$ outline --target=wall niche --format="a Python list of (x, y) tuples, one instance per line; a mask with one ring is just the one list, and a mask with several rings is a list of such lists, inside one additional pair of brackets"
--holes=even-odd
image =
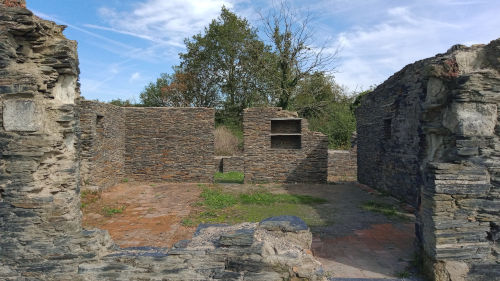
[(302, 118), (277, 118), (275, 119), (271, 119), (271, 148), (276, 149), (301, 149), (301, 126)]

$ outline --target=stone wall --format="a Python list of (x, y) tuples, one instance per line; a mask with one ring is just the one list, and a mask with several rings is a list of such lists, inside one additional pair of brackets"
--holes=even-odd
[(0, 280), (77, 280), (77, 264), (83, 260), (91, 261), (100, 255), (99, 246), (105, 243), (107, 236), (100, 232), (82, 232), (79, 193), (78, 129), (78, 119), (74, 101), (79, 95), (78, 73), (79, 74), (76, 42), (68, 40), (62, 34), (64, 27), (48, 21), (41, 20), (21, 5), (12, 5), (13, 1), (0, 0), (0, 7)]
[(328, 182), (342, 182), (357, 181), (357, 153), (355, 148), (351, 150), (328, 150)]
[[(269, 219), (258, 224), (247, 224), (230, 227), (200, 227), (192, 241), (181, 241), (172, 249), (145, 247), (119, 249), (104, 230), (82, 230), (80, 206), (79, 131), (79, 119), (75, 101), (79, 97), (78, 64), (75, 42), (67, 40), (62, 34), (63, 27), (37, 17), (23, 7), (7, 7), (4, 0), (0, 1), (0, 281), (46, 281), (139, 280), (287, 280), (295, 279), (326, 280), (320, 265), (312, 256), (310, 250), (312, 235), (305, 224), (299, 218), (287, 217)], [(111, 107), (89, 103), (102, 113), (110, 114)], [(161, 128), (155, 136), (164, 137), (166, 133), (181, 133)], [(103, 131), (112, 130), (108, 126), (103, 122)], [(213, 120), (206, 125), (213, 131)], [(179, 114), (184, 111), (160, 111)], [(150, 109), (143, 109), (137, 112), (149, 113)], [(203, 109), (199, 109), (200, 114), (209, 114)], [(99, 136), (92, 140), (101, 143)], [(213, 161), (213, 152), (209, 159)]]
[(124, 108), (126, 124), (125, 135), (125, 173), (134, 179), (144, 181), (204, 182), (212, 182), (214, 168), (214, 109), (208, 108)]
[(498, 245), (500, 234), (500, 184), (498, 180), (500, 173), (500, 129), (498, 109), (500, 101), (500, 39), (487, 44), (468, 47), (457, 45), (444, 54), (408, 65), (362, 99), (361, 106), (357, 109), (358, 133), (358, 178), (360, 182), (389, 192), (394, 195), (404, 199), (418, 207), (417, 240), (422, 247), (427, 270), (434, 280), (494, 280), (500, 276), (500, 249)]
[(244, 135), (245, 182), (300, 182), (323, 183), (327, 181), (327, 150), (328, 142), (326, 136), (318, 132), (311, 132), (308, 128), (307, 120), (298, 118), (296, 113), (285, 111), (280, 108), (250, 108), (244, 110), (244, 119), (243, 123)]
[(105, 188), (115, 185), (126, 177), (125, 168), (125, 120), (122, 108), (112, 105), (93, 101), (83, 100), (78, 101), (81, 134), (80, 137), (81, 151), (80, 149), (81, 171), (81, 179), (83, 184)]
[(216, 156), (215, 159), (215, 171), (218, 172), (224, 172), (224, 173), (233, 171), (238, 172), (244, 172), (244, 156)]

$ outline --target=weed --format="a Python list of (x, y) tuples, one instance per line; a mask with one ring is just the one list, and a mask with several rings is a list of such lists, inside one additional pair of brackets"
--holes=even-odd
[(192, 219), (188, 218), (183, 219), (181, 221), (181, 225), (187, 227), (191, 227), (195, 225), (195, 223)]
[(124, 183), (130, 182), (129, 181), (129, 179), (127, 178), (125, 178), (121, 181)]
[(216, 172), (214, 175), (214, 181), (217, 183), (238, 183), (243, 184), (244, 182), (244, 173), (240, 172), (231, 171), (226, 173)]
[(150, 184), (151, 187), (155, 187), (157, 185), (155, 184)]
[(401, 278), (407, 278), (411, 277), (411, 275), (407, 270), (403, 270), (405, 271), (397, 272), (395, 273), (396, 277)]
[(362, 208), (365, 210), (371, 211), (383, 214), (389, 218), (396, 218), (407, 221), (409, 218), (400, 212), (396, 206), (390, 204), (377, 202), (373, 201), (369, 201), (364, 203), (363, 202)]
[(122, 206), (115, 208), (106, 206), (102, 208), (102, 210), (106, 216), (111, 216), (115, 214), (121, 214), (125, 210), (126, 206)]
[(94, 203), (100, 199), (100, 193), (96, 191), (82, 191), (80, 195), (81, 197), (81, 209), (85, 208), (89, 205), (93, 203)]

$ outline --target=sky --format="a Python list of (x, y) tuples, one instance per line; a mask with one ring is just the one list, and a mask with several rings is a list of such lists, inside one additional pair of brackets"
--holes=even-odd
[[(163, 73), (172, 73), (172, 66), (179, 64), (179, 53), (185, 51), (183, 40), (201, 32), (212, 20), (218, 16), (223, 5), (238, 15), (247, 19), (255, 27), (262, 31), (261, 15), (267, 15), (278, 3), (273, 0), (105, 0), (27, 0), (27, 7), (40, 17), (67, 26), (64, 32), (67, 38), (77, 41), (80, 64), (81, 94), (87, 99), (106, 101), (118, 99), (140, 102), (139, 94), (149, 82), (153, 82)], [(305, 1), (289, 0), (288, 4), (297, 14), (298, 19), (310, 16), (310, 30), (314, 35), (312, 43), (313, 49), (323, 48), (326, 53), (338, 51), (337, 59), (329, 66), (338, 84), (345, 86), (351, 92), (357, 92), (381, 83), (409, 63), (445, 52), (455, 44), (471, 45), (487, 43), (500, 37), (500, 0), (309, 0)]]

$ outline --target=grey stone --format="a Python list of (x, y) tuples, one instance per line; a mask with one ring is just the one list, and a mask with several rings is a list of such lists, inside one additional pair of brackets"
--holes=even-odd
[(6, 131), (32, 132), (37, 131), (41, 129), (41, 122), (43, 119), (41, 110), (37, 106), (35, 102), (31, 100), (5, 100), (3, 103), (3, 124)]
[(307, 225), (301, 218), (295, 216), (283, 215), (285, 216), (280, 216), (268, 218), (264, 220), (259, 223), (259, 227), (267, 230), (274, 231), (293, 232), (308, 231), (309, 229)]

